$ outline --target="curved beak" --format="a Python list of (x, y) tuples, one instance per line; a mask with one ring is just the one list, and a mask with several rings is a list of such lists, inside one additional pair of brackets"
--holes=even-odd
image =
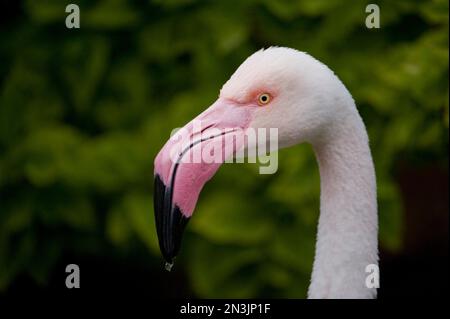
[(163, 257), (170, 266), (179, 251), (183, 232), (195, 208), (200, 193), (204, 185), (217, 171), (222, 164), (244, 146), (245, 131), (250, 121), (251, 110), (243, 106), (238, 106), (227, 100), (218, 99), (215, 103), (171, 137), (159, 152), (154, 163), (154, 203), (155, 219), (160, 249)]
[(178, 206), (173, 204), (172, 200), (173, 196), (173, 188), (166, 186), (159, 175), (155, 172), (154, 187), (154, 203), (155, 219), (159, 244), (161, 252), (167, 263), (172, 264), (175, 256), (177, 255), (180, 248), (181, 240), (184, 229), (190, 218), (183, 214)]

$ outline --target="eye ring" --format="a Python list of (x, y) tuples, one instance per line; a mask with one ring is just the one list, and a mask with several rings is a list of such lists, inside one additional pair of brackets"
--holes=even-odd
[(260, 106), (268, 104), (271, 100), (271, 95), (268, 93), (263, 93), (258, 96), (258, 105), (260, 105)]

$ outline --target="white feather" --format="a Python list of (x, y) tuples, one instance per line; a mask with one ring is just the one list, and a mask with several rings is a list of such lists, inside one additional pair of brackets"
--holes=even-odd
[(253, 54), (238, 68), (221, 90), (221, 97), (242, 101), (254, 90), (263, 87), (275, 90), (277, 94), (270, 105), (260, 108), (251, 123), (251, 127), (279, 128), (279, 147), (285, 147), (307, 141), (313, 145), (319, 164), (321, 180), (321, 206), (314, 264), (311, 281), (308, 294), (309, 298), (376, 298), (376, 289), (366, 287), (365, 282), (367, 274), (365, 270), (368, 264), (378, 264), (378, 225), (376, 191), (376, 179), (365, 126), (357, 110), (353, 99), (343, 84), (327, 66), (305, 53), (290, 48), (272, 47)]

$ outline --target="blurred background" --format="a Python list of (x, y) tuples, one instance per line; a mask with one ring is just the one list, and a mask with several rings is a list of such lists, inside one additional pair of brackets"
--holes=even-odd
[[(158, 246), (153, 216), (153, 159), (172, 131), (190, 120), (215, 100), (222, 85), (246, 57), (260, 48), (278, 44), (306, 51), (329, 66), (339, 76), (354, 97), (368, 129), (377, 173), (380, 231), (381, 298), (413, 296), (440, 296), (448, 292), (448, 149), (449, 101), (448, 0), (375, 1), (380, 6), (381, 29), (366, 29), (366, 5), (374, 1), (298, 1), (94, 0), (1, 1), (0, 41), (0, 294), (65, 290), (66, 264), (74, 263), (80, 266), (82, 290), (141, 291), (152, 297), (243, 297), (305, 298), (312, 266), (319, 205), (319, 171), (310, 145), (301, 145), (279, 152), (279, 171), (273, 175), (258, 175), (258, 164), (225, 164), (203, 190), (195, 213), (187, 228), (180, 255), (171, 274), (165, 271)], [(80, 5), (81, 29), (65, 28), (65, 6), (72, 2)]]

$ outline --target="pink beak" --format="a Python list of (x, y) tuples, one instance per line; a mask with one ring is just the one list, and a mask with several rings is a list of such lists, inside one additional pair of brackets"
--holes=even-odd
[(180, 130), (163, 146), (156, 158), (154, 164), (155, 169), (154, 202), (155, 218), (160, 249), (166, 261), (171, 265), (180, 248), (183, 231), (195, 208), (200, 193), (204, 185), (217, 171), (221, 164), (227, 159), (233, 156), (245, 143), (244, 136), (250, 122), (252, 113), (254, 108), (237, 104), (231, 101), (219, 98), (215, 103)]

